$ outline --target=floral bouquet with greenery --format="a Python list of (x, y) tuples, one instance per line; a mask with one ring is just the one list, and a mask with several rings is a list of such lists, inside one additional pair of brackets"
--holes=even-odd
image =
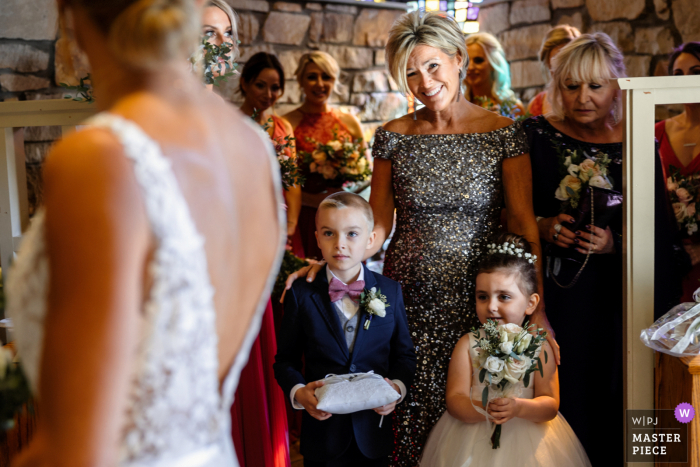
[(15, 357), (12, 351), (6, 347), (0, 347), (0, 429), (7, 430), (13, 428), (15, 414), (19, 412), (25, 405), (31, 401), (32, 395), (28, 382), (20, 364)]
[[(206, 85), (212, 84), (216, 86), (220, 86), (222, 82), (226, 82), (228, 78), (236, 74), (238, 65), (231, 57), (234, 47), (233, 43), (225, 42), (218, 46), (209, 42), (205, 36), (198, 49), (189, 59), (193, 70), (203, 69), (204, 81)], [(218, 71), (218, 76), (213, 75)]]
[(304, 161), (309, 167), (310, 173), (319, 173), (327, 180), (332, 181), (339, 187), (349, 182), (353, 183), (367, 181), (371, 176), (371, 168), (362, 146), (362, 139), (354, 142), (349, 138), (339, 138), (335, 133), (333, 140), (325, 144), (309, 139), (313, 143), (317, 145), (313, 153), (303, 153)]
[[(543, 367), (539, 356), (542, 346), (546, 340), (547, 334), (542, 328), (538, 328), (533, 324), (528, 326), (527, 322), (522, 327), (512, 323), (498, 325), (496, 321), (490, 319), (478, 329), (472, 328), (476, 341), (475, 348), (478, 355), (478, 360), (474, 362), (474, 371), (478, 372), (478, 378), (481, 383), (487, 382), (482, 393), (482, 405), (484, 410), (477, 408), (477, 411), (490, 417), (485, 410), (491, 400), (501, 397), (517, 397), (522, 389), (529, 386), (531, 373), (538, 371), (543, 377)], [(502, 430), (502, 425), (496, 425), (491, 437), (492, 449), (500, 448), (500, 438)], [(548, 357), (545, 350), (545, 364)]]
[[(287, 190), (294, 185), (303, 186), (305, 179), (299, 170), (296, 160), (289, 156), (291, 150), (294, 146), (294, 137), (287, 135), (283, 141), (272, 139), (278, 161), (280, 165), (281, 177), (283, 188)], [(274, 125), (271, 118), (262, 123), (263, 130), (267, 132)], [(256, 110), (252, 116), (252, 120), (256, 121), (259, 114)]]
[(579, 204), (581, 195), (591, 186), (610, 190), (613, 186), (612, 180), (609, 174), (608, 167), (611, 161), (607, 154), (599, 153), (597, 157), (593, 157), (581, 150), (559, 149), (560, 171), (563, 177), (555, 193), (555, 197), (562, 202), (562, 211), (566, 210), (568, 207), (577, 208)]
[(670, 165), (671, 174), (667, 179), (667, 188), (674, 212), (679, 228), (690, 236), (698, 231), (698, 214), (697, 210), (700, 199), (698, 199), (700, 174), (693, 174), (686, 176), (682, 175), (680, 169)]

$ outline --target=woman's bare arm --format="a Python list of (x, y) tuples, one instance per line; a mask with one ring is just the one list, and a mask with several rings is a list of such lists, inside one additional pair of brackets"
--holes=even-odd
[[(285, 198), (287, 206), (287, 235), (292, 236), (297, 226), (302, 204), (302, 193), (300, 185), (294, 185), (285, 191)], [(293, 138), (294, 134), (291, 124), (283, 118), (281, 118), (287, 136)], [(298, 165), (295, 141), (291, 138), (290, 142), (290, 150), (292, 161), (293, 159), (298, 167)]]
[(536, 263), (538, 275), (539, 293), (542, 298), (540, 305), (532, 316), (531, 321), (548, 330), (548, 339), (554, 351), (555, 361), (559, 364), (559, 347), (554, 339), (554, 335), (544, 310), (543, 279), (543, 267), (544, 261), (539, 240), (539, 230), (534, 213), (532, 197), (532, 172), (529, 154), (525, 154), (520, 156), (508, 158), (503, 161), (503, 182), (507, 215), (508, 229), (512, 232), (525, 237), (532, 246), (533, 252), (538, 258)]
[(388, 160), (375, 158), (372, 178), (370, 198), (369, 203), (372, 208), (375, 223), (374, 230), (377, 236), (374, 249), (366, 251), (364, 259), (371, 257), (378, 252), (390, 234), (393, 227), (395, 206), (392, 177), (392, 163)]
[(131, 164), (123, 154), (122, 147), (111, 134), (101, 130), (86, 130), (61, 142), (47, 159), (45, 172), (46, 236), (50, 268), (50, 280), (39, 391), (41, 411), (36, 440), (17, 461), (16, 466), (77, 466), (114, 465), (125, 410), (131, 366), (136, 348), (144, 283), (145, 262), (150, 244), (150, 230), (141, 195)]

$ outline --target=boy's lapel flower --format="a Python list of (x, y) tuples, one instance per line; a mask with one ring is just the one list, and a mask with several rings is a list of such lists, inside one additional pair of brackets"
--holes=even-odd
[(390, 306), (386, 298), (386, 296), (381, 294), (381, 289), (377, 289), (373, 287), (369, 290), (365, 289), (362, 293), (360, 299), (360, 305), (369, 315), (364, 324), (364, 329), (368, 330), (374, 314), (383, 319), (386, 315), (386, 308)]

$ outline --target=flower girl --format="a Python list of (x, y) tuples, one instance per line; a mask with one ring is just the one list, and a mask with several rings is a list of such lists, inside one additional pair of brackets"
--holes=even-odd
[[(521, 467), (575, 467), (591, 465), (581, 444), (564, 418), (558, 413), (559, 397), (557, 369), (553, 358), (536, 360), (542, 350), (551, 356), (552, 352), (546, 340), (519, 334), (532, 359), (525, 356), (522, 346), (516, 350), (507, 339), (521, 332), (520, 327), (538, 306), (540, 298), (537, 292), (536, 258), (524, 238), (511, 234), (502, 234), (490, 248), (479, 269), (476, 280), (476, 308), (479, 321), (494, 330), (493, 323), (486, 320), (495, 320), (503, 339), (502, 351), (520, 355), (520, 359), (488, 357), (480, 345), (487, 345), (484, 329), (463, 336), (454, 349), (449, 367), (446, 392), (447, 410), (431, 432), (423, 453), (421, 467), (478, 467), (513, 465)], [(491, 394), (485, 411), (482, 407), (482, 394)], [(542, 342), (542, 347), (532, 355), (533, 341)], [(526, 367), (531, 363), (539, 368), (528, 376)], [(500, 440), (494, 435), (500, 425)], [(509, 381), (499, 387), (498, 381)], [(483, 391), (490, 381), (489, 391)]]

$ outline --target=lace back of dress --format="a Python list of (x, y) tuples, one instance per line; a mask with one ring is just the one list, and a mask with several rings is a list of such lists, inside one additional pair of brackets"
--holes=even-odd
[(134, 172), (143, 192), (146, 209), (157, 244), (157, 249), (149, 269), (153, 285), (143, 310), (145, 323), (140, 338), (137, 360), (130, 391), (121, 457), (122, 462), (142, 462), (194, 451), (217, 443), (225, 418), (219, 395), (217, 341), (212, 287), (209, 278), (203, 239), (198, 232), (168, 160), (163, 155), (159, 146), (134, 123), (111, 114), (101, 114), (90, 120), (90, 125), (107, 128), (115, 134), (124, 146), (125, 154), (134, 162)]

